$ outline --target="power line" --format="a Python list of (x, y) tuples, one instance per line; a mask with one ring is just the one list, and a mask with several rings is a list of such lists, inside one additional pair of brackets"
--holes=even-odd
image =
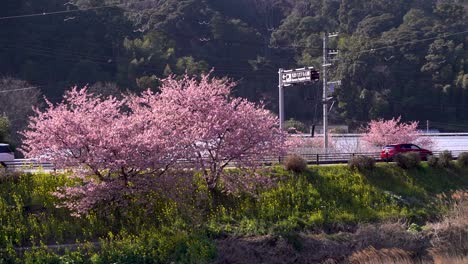
[[(117, 63), (113, 57), (93, 56), (86, 54), (74, 51), (54, 50), (55, 49), (39, 46), (41, 48), (34, 47), (30, 47), (23, 45), (16, 46), (10, 45), (2, 47), (0, 45), (0, 49), (12, 49), (20, 47), (27, 50), (31, 54), (48, 57), (59, 57), (65, 61), (73, 61), (85, 60), (96, 64), (107, 65), (114, 65)], [(238, 66), (225, 66), (219, 65), (214, 67), (219, 71), (225, 72), (248, 73), (253, 73), (253, 70), (249, 67), (237, 65)], [(140, 69), (146, 70), (156, 70), (156, 68), (145, 66), (139, 66)], [(260, 73), (257, 72), (256, 75), (265, 75), (270, 76), (274, 74)], [(204, 57), (208, 57), (215, 58), (214, 56), (203, 56), (202, 60)], [(131, 59), (131, 57), (127, 57), (126, 59)], [(286, 62), (286, 60), (282, 60), (280, 61)], [(249, 59), (255, 59), (254, 57)]]
[(451, 36), (460, 35), (468, 33), (468, 30), (464, 31), (447, 34), (444, 34), (441, 36), (434, 37), (417, 40), (411, 41), (406, 42), (394, 45), (390, 45), (382, 47), (369, 49), (367, 50), (358, 51), (358, 53), (372, 52), (385, 49), (397, 47), (411, 44), (423, 42), (425, 41), (437, 39), (451, 37)]
[[(4, 42), (3, 44), (1, 39), (0, 42), (0, 49), (2, 48), (13, 49), (20, 48), (37, 51), (50, 53), (51, 57), (62, 56), (72, 56), (81, 58), (94, 60), (94, 59), (105, 62), (109, 62), (109, 60), (114, 60), (114, 55), (95, 55), (87, 53), (80, 52), (73, 50), (66, 50), (64, 46), (57, 46), (57, 48), (51, 48), (50, 45), (46, 46), (39, 43), (29, 42), (21, 42), (20, 44)], [(206, 60), (208, 58), (216, 59), (218, 61), (224, 60), (225, 61), (233, 61), (246, 62), (249, 60), (255, 60), (257, 57), (241, 57), (237, 56), (234, 58), (229, 58), (227, 57), (223, 58), (219, 56), (211, 55), (208, 53), (198, 54), (200, 59)], [(275, 59), (274, 62), (283, 62), (285, 63), (292, 62), (292, 59)], [(193, 47), (190, 47), (186, 50), (197, 51), (197, 49)], [(132, 59), (134, 58), (128, 57), (124, 57), (127, 59)]]
[(442, 126), (446, 126), (459, 127), (468, 128), (468, 124), (457, 124), (449, 123), (445, 123), (434, 121), (429, 121), (432, 123), (436, 125), (436, 126), (438, 125)]
[[(449, 37), (454, 35), (458, 35), (468, 33), (468, 31), (461, 31), (463, 32), (458, 32), (443, 36), (436, 37), (423, 39), (404, 43), (399, 44), (390, 46), (386, 46), (384, 47), (365, 50), (358, 52), (361, 53), (368, 52), (378, 50), (394, 47), (406, 45), (412, 43), (422, 42), (425, 41), (439, 38), (444, 37)], [(77, 52), (68, 52), (70, 53), (76, 53), (70, 55), (86, 59), (93, 61), (99, 60), (99, 63), (104, 63), (108, 64), (110, 59), (112, 61), (112, 57), (95, 56), (81, 53)], [(43, 48), (48, 50), (49, 51), (44, 50), (40, 50), (43, 52), (58, 53), (66, 52), (68, 51), (58, 51), (58, 52), (50, 48)], [(33, 48), (25, 47), (24, 48), (31, 49)], [(56, 54), (50, 54), (53, 56)], [(14, 48), (12, 47), (7, 47), (10, 48)], [(183, 37), (187, 37), (186, 35)], [(273, 48), (277, 48), (279, 47), (275, 47)], [(60, 55), (62, 54), (58, 54), (56, 55)], [(203, 57), (207, 57), (209, 56), (205, 56)], [(249, 43), (252, 44), (252, 42)]]
[[(451, 36), (464, 34), (468, 33), (468, 31), (461, 31), (463, 32), (458, 32), (442, 36), (435, 37), (418, 40), (403, 43), (394, 45), (384, 46), (386, 47), (375, 48), (359, 51), (356, 53), (360, 53), (373, 52), (379, 50), (386, 49), (394, 47), (402, 46), (410, 44), (422, 42), (435, 39), (442, 38), (450, 37)], [(222, 39), (218, 40), (225, 41), (232, 43), (238, 43), (240, 44), (254, 46), (253, 44), (257, 45), (260, 44), (265, 45), (269, 45), (266, 43), (262, 43), (247, 41), (238, 41)], [(301, 47), (309, 49), (313, 49), (312, 48), (304, 46), (271, 46), (268, 48), (277, 49), (286, 49), (290, 47), (295, 47), (293, 48)], [(190, 36), (183, 34), (174, 34), (176, 35), (180, 37), (180, 36), (186, 38), (196, 38), (196, 36)], [(93, 57), (92, 55), (84, 55), (89, 58), (93, 58)], [(112, 58), (99, 57), (101, 58), (105, 58), (105, 60), (108, 60)], [(95, 58), (98, 59), (98, 57), (94, 57)], [(194, 49), (193, 46), (192, 49)]]
[(64, 14), (77, 12), (81, 12), (93, 10), (101, 9), (105, 8), (116, 7), (123, 4), (118, 4), (120, 5), (109, 5), (97, 7), (83, 9), (71, 10), (58, 11), (50, 12), (46, 12), (33, 14), (23, 15), (19, 15), (3, 17), (0, 17), (0, 20), (14, 19), (19, 18), (24, 18), (33, 17), (44, 16), (60, 14)]
[(26, 87), (20, 88), (15, 89), (5, 90), (0, 91), (0, 93), (13, 92), (18, 91), (22, 91), (26, 90), (35, 89), (40, 87), (42, 86), (34, 86), (30, 87)]
[[(30, 14), (18, 15), (2, 17), (0, 17), (0, 20), (4, 20), (22, 18), (36, 17), (43, 16), (73, 13), (78, 12), (82, 12), (101, 9), (108, 8), (123, 6), (129, 4), (142, 3), (138, 1), (139, 2), (135, 2), (118, 4), (105, 5), (96, 7), (91, 7), (82, 9), (68, 10), (58, 11), (46, 12)], [(147, 2), (152, 1), (150, 0), (148, 1), (144, 1), (142, 2)]]
[[(124, 6), (130, 4), (138, 4), (143, 2), (132, 2), (134, 3), (121, 4), (105, 5), (101, 6), (82, 9), (48, 12), (38, 13), (34, 14), (0, 17), (0, 20), (12, 19), (17, 18), (22, 18), (42, 16), (77, 12), (95, 10), (99, 9), (115, 7)], [(222, 39), (210, 39), (210, 41), (218, 40), (219, 41), (223, 41), (226, 43), (234, 43), (255, 46), (253, 45), (263, 46), (267, 46), (272, 49), (294, 49), (303, 48), (309, 50), (321, 50), (320, 48), (316, 48), (308, 46), (298, 45), (294, 44), (290, 45), (282, 45), (274, 46), (268, 43), (264, 42), (249, 41), (245, 41)], [(459, 32), (445, 34), (441, 36), (434, 37), (411, 41), (406, 42), (398, 44), (385, 46), (384, 47), (372, 48), (367, 50), (357, 51), (357, 53), (363, 53), (370, 52), (412, 44), (441, 38), (445, 38), (457, 35), (460, 35), (468, 33), (468, 30)], [(197, 38), (197, 36), (190, 36), (185, 34), (172, 32), (172, 33), (168, 35), (176, 35), (180, 37), (187, 38)], [(148, 2), (152, 2), (151, 0)]]
[[(103, 5), (105, 6), (95, 7), (82, 9), (59, 11), (51, 12), (35, 13), (37, 14), (20, 15), (4, 17), (0, 17), (0, 20), (12, 19), (17, 18), (24, 18), (42, 16), (60, 14), (76, 12), (87, 11), (106, 8), (124, 6), (130, 4), (138, 4), (146, 2), (152, 2), (156, 0), (149, 0), (147, 1), (135, 2), (123, 4)], [(267, 42), (252, 41), (229, 39), (220, 39), (222, 38), (213, 39), (209, 38), (209, 41), (224, 41), (225, 45), (232, 44), (239, 44), (244, 45), (257, 46), (261, 47), (262, 46), (271, 48), (276, 49), (294, 49), (302, 47), (311, 50), (321, 50), (320, 48), (308, 47), (296, 45), (284, 46), (272, 46)], [(193, 36), (185, 34), (178, 32), (172, 32), (168, 35), (175, 35), (179, 37), (191, 39), (196, 39), (201, 37), (198, 36)], [(137, 11), (128, 10), (124, 12), (141, 12)]]

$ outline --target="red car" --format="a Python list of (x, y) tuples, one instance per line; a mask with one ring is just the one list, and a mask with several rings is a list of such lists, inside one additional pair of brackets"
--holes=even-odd
[(380, 154), (381, 159), (384, 160), (392, 160), (396, 154), (402, 153), (415, 152), (419, 153), (422, 160), (427, 160), (429, 156), (433, 155), (433, 153), (429, 150), (421, 148), (419, 146), (412, 144), (393, 144), (389, 145), (386, 145), (382, 150)]

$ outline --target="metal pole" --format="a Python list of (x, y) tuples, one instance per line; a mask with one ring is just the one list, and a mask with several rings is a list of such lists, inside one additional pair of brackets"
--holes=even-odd
[(283, 87), (282, 78), (283, 69), (281, 67), (278, 72), (279, 76), (278, 81), (279, 79), (279, 86), (278, 84), (279, 92), (279, 113), (280, 129), (283, 129), (284, 127), (284, 91)]
[(328, 154), (328, 111), (327, 102), (326, 102), (328, 94), (327, 95), (328, 90), (327, 79), (328, 55), (328, 51), (327, 47), (328, 43), (328, 33), (326, 32), (324, 33), (323, 42), (323, 61), (322, 70), (323, 92), (323, 127), (324, 143), (323, 148), (324, 146), (324, 152)]

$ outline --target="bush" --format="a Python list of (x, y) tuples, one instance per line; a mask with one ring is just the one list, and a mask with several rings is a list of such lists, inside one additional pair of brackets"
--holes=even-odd
[(394, 159), (398, 166), (404, 169), (411, 169), (419, 167), (421, 160), (419, 153), (415, 152), (410, 152), (408, 153), (400, 153), (396, 155)]
[(435, 168), (439, 167), (439, 158), (435, 156), (429, 156), (427, 161), (429, 166)]
[(457, 160), (457, 164), (461, 167), (464, 168), (468, 168), (468, 152), (462, 152), (464, 153), (460, 153)]
[(290, 120), (285, 121), (284, 126), (287, 131), (295, 131), (294, 134), (299, 132), (304, 133), (308, 132), (307, 131), (306, 125), (297, 120), (293, 119), (288, 119)]
[(287, 170), (292, 171), (296, 173), (300, 173), (305, 172), (307, 168), (307, 164), (306, 161), (300, 156), (295, 154), (293, 155), (289, 155), (284, 162), (284, 165)]
[(348, 162), (348, 167), (353, 170), (363, 171), (368, 170), (372, 170), (375, 166), (375, 162), (374, 158), (366, 156), (353, 156)]
[(446, 150), (439, 154), (439, 166), (446, 168), (450, 166), (452, 162), (453, 158), (452, 153), (450, 151)]

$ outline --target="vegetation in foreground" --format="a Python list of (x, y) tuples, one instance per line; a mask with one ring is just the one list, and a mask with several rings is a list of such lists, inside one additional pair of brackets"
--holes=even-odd
[(448, 168), (432, 168), (424, 163), (418, 169), (403, 170), (394, 164), (379, 164), (372, 170), (359, 172), (344, 166), (310, 167), (303, 173), (293, 173), (279, 167), (263, 170), (275, 180), (275, 186), (252, 194), (214, 192), (209, 195), (202, 181), (195, 181), (190, 193), (181, 190), (177, 198), (154, 195), (149, 198), (151, 206), (141, 206), (129, 196), (127, 209), (108, 203), (82, 217), (73, 217), (66, 208), (57, 208), (58, 198), (51, 193), (71, 180), (64, 175), (35, 174), (7, 175), (1, 176), (0, 229), (1, 263), (165, 263), (173, 261), (179, 263), (201, 263), (213, 261), (218, 255), (214, 241), (227, 237), (262, 235), (285, 238), (294, 246), (298, 232), (316, 233), (325, 232), (331, 234), (341, 231), (356, 231), (362, 223), (380, 222), (403, 219), (417, 232), (428, 220), (437, 220), (449, 209), (441, 199), (451, 192), (468, 186), (468, 171), (455, 165)]

